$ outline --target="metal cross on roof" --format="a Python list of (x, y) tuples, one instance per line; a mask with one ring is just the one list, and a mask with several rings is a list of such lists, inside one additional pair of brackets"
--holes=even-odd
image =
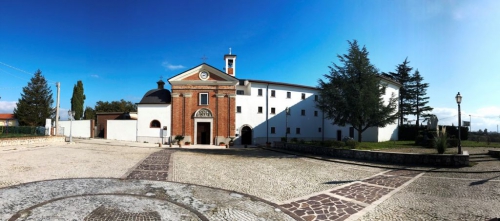
[(205, 61), (208, 59), (204, 54), (202, 58), (201, 58), (205, 64)]

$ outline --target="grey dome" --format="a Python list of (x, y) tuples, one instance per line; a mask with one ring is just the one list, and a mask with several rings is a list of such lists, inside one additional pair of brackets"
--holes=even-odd
[(169, 90), (168, 89), (164, 89), (164, 82), (161, 80), (157, 83), (159, 88), (150, 90), (144, 95), (139, 104), (170, 104), (171, 102), (171, 94)]

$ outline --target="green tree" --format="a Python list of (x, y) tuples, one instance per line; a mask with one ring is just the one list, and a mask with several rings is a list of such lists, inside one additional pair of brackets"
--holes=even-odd
[(433, 109), (432, 107), (428, 106), (429, 98), (430, 97), (426, 96), (427, 92), (426, 92), (429, 85), (428, 83), (423, 83), (423, 78), (417, 69), (412, 76), (413, 84), (408, 88), (408, 92), (410, 93), (412, 98), (409, 102), (411, 107), (411, 114), (416, 115), (416, 126), (418, 127), (420, 124), (420, 116), (426, 117), (430, 117), (430, 113)]
[(136, 112), (137, 110), (137, 105), (134, 104), (129, 101), (126, 101), (122, 99), (120, 101), (116, 101), (108, 102), (98, 101), (95, 106), (95, 112)]
[(360, 48), (356, 40), (352, 42), (348, 40), (349, 46), (348, 54), (341, 55), (337, 55), (341, 65), (333, 63), (333, 67), (329, 66), (330, 73), (325, 75), (326, 81), (320, 79), (318, 88), (320, 96), (316, 104), (317, 108), (324, 112), (326, 118), (332, 120), (334, 124), (342, 126), (349, 124), (358, 132), (358, 141), (362, 142), (362, 132), (371, 127), (383, 127), (394, 122), (399, 118), (396, 110), (397, 100), (394, 93), (386, 105), (382, 97), (385, 93), (386, 85), (381, 84), (380, 77), (378, 71), (374, 65), (369, 62), (367, 47)]
[(37, 70), (26, 87), (23, 87), (23, 93), (21, 93), (21, 98), (17, 101), (17, 106), (14, 110), (14, 114), (18, 121), (21, 126), (45, 126), (45, 119), (52, 117), (55, 112), (52, 106), (53, 103), (52, 92), (49, 86), (41, 71)]
[(89, 120), (95, 120), (95, 112), (93, 108), (88, 106), (87, 106), (84, 113), (84, 119)]
[(413, 94), (409, 91), (411, 86), (413, 83), (413, 79), (411, 73), (413, 68), (409, 66), (409, 62), (406, 57), (405, 60), (400, 64), (396, 66), (396, 72), (389, 72), (389, 75), (395, 80), (402, 84), (400, 91), (398, 103), (399, 111), (399, 125), (402, 126), (407, 119), (405, 116), (412, 114), (412, 106), (410, 102), (413, 98)]
[(75, 119), (78, 120), (82, 119), (84, 112), (84, 101), (86, 98), (85, 94), (84, 96), (84, 91), (83, 84), (81, 80), (79, 80), (76, 85), (74, 85), (72, 98), (71, 99), (71, 109), (76, 112), (75, 113)]

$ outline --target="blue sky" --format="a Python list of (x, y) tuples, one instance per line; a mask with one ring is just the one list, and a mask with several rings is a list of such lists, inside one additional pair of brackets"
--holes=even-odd
[(0, 113), (10, 113), (32, 74), (39, 68), (51, 84), (55, 96), (55, 82), (61, 82), (61, 107), (63, 111), (69, 109), (72, 89), (78, 80), (83, 80), (86, 97), (85, 105), (93, 107), (97, 101), (125, 100), (138, 102), (145, 92), (155, 87), (161, 76), (166, 79), (202, 63), (204, 55), (210, 65), (222, 69), (224, 64), (223, 57), (231, 46), (233, 54), (237, 54), (237, 78), (267, 80), (315, 86), (322, 75), (328, 73), (328, 66), (337, 61), (337, 55), (347, 53), (347, 40), (356, 40), (367, 47), (372, 62), (381, 71), (391, 71), (408, 56), (412, 67), (419, 70), (430, 87), (428, 91), (431, 105), (441, 124), (457, 124), (457, 105), (454, 98), (458, 91), (463, 95), (462, 118), (467, 121), (472, 114), (472, 130), (485, 129), (495, 132), (500, 121), (500, 75), (495, 67), (500, 60), (500, 0), (456, 1), (451, 0), (435, 1), (418, 0), (404, 1), (375, 0), (371, 1), (335, 1), (331, 0), (299, 1), (278, 0), (270, 1), (74, 1), (2, 1), (0, 11)]

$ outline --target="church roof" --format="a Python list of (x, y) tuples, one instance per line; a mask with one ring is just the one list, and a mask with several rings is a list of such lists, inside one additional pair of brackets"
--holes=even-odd
[(140, 104), (170, 104), (171, 102), (171, 94), (169, 90), (168, 89), (164, 89), (164, 82), (161, 80), (157, 82), (159, 88), (155, 89), (149, 90), (143, 97), (139, 103)]

